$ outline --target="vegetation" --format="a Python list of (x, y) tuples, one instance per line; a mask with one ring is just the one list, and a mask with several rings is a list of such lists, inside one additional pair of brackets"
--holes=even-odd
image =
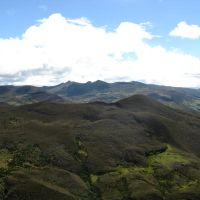
[(200, 148), (199, 144), (200, 138), (200, 114), (176, 110), (159, 103), (150, 98), (141, 95), (137, 95), (111, 104), (102, 103), (74, 104), (38, 103), (29, 105), (17, 106), (0, 106), (0, 199), (5, 200), (58, 200), (152, 200), (191, 200), (200, 198)]
[(168, 145), (166, 152), (155, 154), (148, 156), (148, 163), (146, 167), (136, 166), (120, 166), (116, 168), (113, 172), (106, 173), (102, 175), (98, 176), (92, 175), (91, 179), (93, 179), (92, 183), (98, 187), (102, 193), (102, 199), (111, 200), (116, 198), (116, 196), (112, 196), (112, 194), (117, 194), (118, 199), (176, 199), (179, 195), (181, 200), (185, 195), (191, 194), (191, 191), (195, 191), (195, 195), (200, 196), (200, 181), (199, 176), (195, 177), (188, 172), (192, 169), (197, 171), (193, 165), (198, 163), (195, 158), (188, 157), (188, 155)]

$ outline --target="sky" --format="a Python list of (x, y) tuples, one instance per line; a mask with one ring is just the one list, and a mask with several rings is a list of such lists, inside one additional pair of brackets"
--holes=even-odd
[(33, 85), (37, 86), (48, 85), (55, 85), (63, 82), (72, 81), (83, 82), (101, 80), (109, 82), (124, 81), (138, 81), (147, 83), (180, 87), (189, 87), (200, 88), (200, 18), (199, 14), (200, 0), (87, 0), (0, 0), (0, 85)]

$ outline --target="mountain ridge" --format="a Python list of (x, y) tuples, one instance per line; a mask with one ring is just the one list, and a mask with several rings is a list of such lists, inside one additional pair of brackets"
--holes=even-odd
[(141, 94), (149, 96), (160, 102), (173, 107), (187, 110), (191, 110), (196, 111), (200, 110), (200, 90), (198, 89), (173, 87), (148, 84), (133, 81), (131, 82), (123, 82), (109, 83), (99, 80), (94, 82), (79, 83), (70, 81), (54, 86), (45, 86), (41, 87), (29, 86), (0, 86), (0, 103), (6, 103), (16, 105), (20, 105), (43, 101), (48, 101), (65, 103), (70, 102), (80, 103), (98, 101), (112, 103), (124, 98), (137, 94)]

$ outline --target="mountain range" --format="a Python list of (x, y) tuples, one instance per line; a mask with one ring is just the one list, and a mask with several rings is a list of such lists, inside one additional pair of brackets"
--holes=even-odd
[(82, 83), (72, 82), (71, 81), (54, 86), (44, 87), (26, 86), (0, 86), (0, 200), (127, 200), (200, 200), (200, 194), (200, 90), (196, 89), (171, 87), (147, 84), (136, 82), (126, 82), (108, 83), (101, 81)]
[(47, 102), (74, 103), (82, 103), (89, 102), (102, 101), (108, 103), (115, 102), (121, 99), (126, 98), (132, 95), (141, 94), (152, 97), (154, 99), (160, 102), (173, 107), (188, 110), (200, 110), (200, 90), (198, 89), (182, 88), (163, 86), (148, 84), (137, 82), (124, 82), (108, 83), (101, 81), (90, 82), (84, 83), (80, 83), (68, 81), (68, 82), (53, 86), (36, 87), (32, 86), (0, 86), (0, 104), (5, 103), (13, 105), (20, 105), (34, 103), (43, 101)]

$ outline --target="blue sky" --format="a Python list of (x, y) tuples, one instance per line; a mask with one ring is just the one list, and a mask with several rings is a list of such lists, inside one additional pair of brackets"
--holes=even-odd
[[(5, 71), (12, 63), (6, 62), (9, 56), (4, 52), (4, 62), (0, 60), (0, 84), (32, 84), (39, 85), (34, 80), (40, 80), (40, 77), (46, 76), (46, 81), (40, 83), (48, 85), (54, 84), (72, 79), (83, 82), (91, 80), (100, 79), (111, 82), (117, 80), (129, 81), (134, 79), (139, 81), (142, 80), (148, 83), (154, 83), (168, 85), (191, 87), (200, 87), (200, 82), (198, 77), (200, 73), (200, 49), (199, 16), (200, 0), (91, 0), (34, 0), (30, 1), (24, 0), (2, 0), (0, 3), (0, 25), (1, 29), (0, 34), (0, 52), (6, 47), (8, 52), (16, 46), (16, 42), (18, 46), (10, 55), (17, 64), (13, 64), (13, 68)], [(58, 32), (54, 33), (55, 37), (51, 36), (51, 40), (59, 40), (58, 51), (61, 55), (63, 50), (69, 51), (63, 47), (59, 38), (62, 38), (64, 44), (68, 45), (64, 37), (71, 37), (72, 42), (78, 39), (72, 36), (77, 34), (69, 32), (75, 27), (73, 26), (66, 28), (70, 24), (65, 24), (64, 20), (70, 20), (78, 27), (91, 25), (96, 32), (85, 28), (82, 32), (89, 31), (90, 38), (97, 37), (99, 31), (105, 31), (105, 36), (102, 40), (102, 44), (106, 43), (106, 39), (110, 32), (115, 34), (121, 23), (129, 22), (138, 26), (123, 26), (123, 31), (130, 32), (130, 44), (132, 41), (132, 49), (128, 41), (124, 41), (121, 33), (118, 35), (127, 46), (122, 49), (119, 43), (118, 52), (111, 51), (101, 52), (102, 64), (102, 69), (98, 64), (93, 62), (96, 54), (101, 50), (109, 47), (97, 46), (97, 49), (93, 49), (96, 53), (93, 58), (85, 54), (85, 57), (80, 54), (68, 54), (70, 58), (74, 56), (74, 62), (69, 59), (55, 55), (55, 58), (63, 60), (63, 64), (52, 58), (55, 54), (50, 54), (51, 50), (46, 48), (51, 46), (50, 40), (43, 45), (43, 53), (47, 56), (44, 62), (36, 62), (34, 66), (30, 67), (28, 63), (23, 60), (23, 56), (16, 58), (19, 52), (23, 54), (22, 46), (27, 42), (28, 47), (36, 41), (33, 30), (31, 34), (26, 34), (27, 30), (34, 26), (38, 30), (37, 37), (42, 38), (41, 30), (45, 27), (45, 22), (49, 26), (48, 30), (54, 29), (55, 23), (60, 23), (59, 29), (66, 31), (66, 35), (60, 37)], [(158, 67), (162, 73), (162, 66), (166, 71), (167, 65), (163, 66), (161, 61), (155, 60), (155, 52), (162, 53), (163, 59), (170, 59), (169, 71), (164, 74), (169, 77), (163, 79), (157, 71)], [(39, 53), (31, 47), (30, 53), (33, 53), (34, 59), (43, 59), (37, 56)], [(63, 71), (65, 75), (60, 79), (56, 77), (57, 71)], [(178, 80), (173, 81), (170, 75), (176, 67), (175, 74)], [(150, 64), (159, 66), (149, 66), (140, 59), (150, 59)], [(112, 74), (113, 66), (109, 67), (112, 64), (116, 64), (116, 69), (120, 72)], [(138, 28), (141, 28), (141, 37), (133, 34)], [(184, 63), (188, 62), (188, 66), (183, 66), (183, 71), (181, 71), (181, 57)], [(138, 45), (147, 51), (141, 52), (140, 48), (136, 49), (134, 45)], [(45, 42), (40, 40), (40, 44), (34, 44), (33, 47), (37, 46)], [(83, 17), (85, 21), (83, 26), (80, 21)], [(126, 72), (121, 77), (120, 75), (124, 68)], [(51, 15), (55, 17), (51, 20), (52, 24), (49, 23)], [(147, 54), (152, 54), (152, 58), (147, 58)], [(26, 74), (26, 77), (16, 78), (23, 75), (20, 74)], [(76, 49), (80, 49), (81, 41)], [(107, 60), (110, 56), (115, 60)], [(136, 76), (128, 76), (135, 72)], [(70, 42), (71, 48), (76, 48)], [(150, 73), (147, 77), (145, 70)], [(31, 55), (24, 55), (24, 57), (31, 57)], [(127, 55), (132, 55), (132, 60)], [(83, 38), (89, 42), (89, 38)], [(83, 74), (77, 72), (83, 70)], [(47, 20), (42, 22), (42, 18)], [(145, 33), (150, 35), (145, 37)], [(77, 36), (79, 40), (82, 36)], [(77, 25), (75, 21), (79, 20)], [(190, 72), (191, 65), (193, 68)], [(94, 65), (93, 69), (89, 69)], [(87, 75), (87, 68), (89, 70)], [(50, 79), (54, 81), (49, 82)], [(93, 72), (93, 70), (99, 73)]]
[(187, 21), (188, 23), (199, 24), (199, 14), (200, 0), (100, 0), (102, 1), (95, 0), (34, 0), (30, 1), (24, 0), (2, 0), (0, 3), (0, 26), (3, 27), (1, 31), (0, 36), (3, 37), (18, 35), (24, 32), (30, 25), (34, 24), (36, 20), (47, 17), (53, 13), (60, 13), (68, 18), (73, 18), (86, 17), (92, 21), (96, 25), (107, 25), (110, 27), (116, 27), (121, 21), (132, 21), (136, 23), (146, 22), (149, 21), (155, 26), (154, 29), (159, 34), (166, 34), (180, 21)]

